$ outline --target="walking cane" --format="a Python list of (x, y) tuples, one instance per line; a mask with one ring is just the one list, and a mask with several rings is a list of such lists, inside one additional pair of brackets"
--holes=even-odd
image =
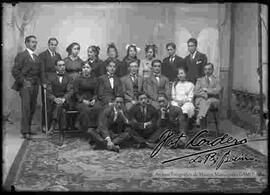
[(46, 87), (43, 87), (44, 91), (44, 100), (45, 114), (45, 125), (46, 137), (48, 134), (48, 127), (47, 112), (47, 100), (46, 102), (47, 96), (46, 91)]

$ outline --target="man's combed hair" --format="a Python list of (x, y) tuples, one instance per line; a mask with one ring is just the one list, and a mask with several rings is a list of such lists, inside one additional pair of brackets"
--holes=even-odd
[(31, 38), (35, 38), (36, 40), (36, 36), (32, 35), (30, 35), (26, 37), (25, 40), (25, 44), (29, 42)]
[(156, 60), (153, 60), (151, 63), (152, 68), (154, 64), (158, 62), (158, 63), (162, 64), (162, 61), (158, 59), (154, 59)]
[(170, 42), (166, 44), (166, 48), (168, 48), (170, 46), (174, 49), (176, 49), (176, 44), (172, 42)]
[(206, 63), (204, 66), (204, 67), (210, 65), (211, 65), (214, 70), (214, 65), (213, 64), (209, 62), (210, 63)]
[(48, 44), (52, 41), (56, 41), (57, 42), (57, 46), (59, 42), (58, 42), (57, 38), (53, 37), (51, 38), (50, 39), (49, 37)]
[(169, 100), (168, 95), (167, 97), (166, 93), (162, 92), (158, 92), (158, 94), (157, 98), (162, 97), (163, 97), (167, 100)]
[(189, 40), (188, 38), (187, 44), (190, 42), (194, 43), (194, 44), (197, 48), (197, 43), (198, 43), (196, 39), (194, 38), (190, 38)]

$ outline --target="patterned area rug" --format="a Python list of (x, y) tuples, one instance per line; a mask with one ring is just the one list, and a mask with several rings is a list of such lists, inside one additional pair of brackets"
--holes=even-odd
[[(192, 191), (219, 192), (260, 192), (266, 188), (267, 182), (267, 157), (245, 146), (234, 147), (230, 149), (232, 154), (245, 153), (256, 158), (256, 161), (241, 161), (223, 164), (218, 171), (235, 170), (245, 170), (254, 171), (259, 175), (250, 178), (244, 177), (233, 178), (225, 177), (192, 177), (185, 175), (180, 177), (162, 176), (155, 174), (157, 170), (176, 170), (188, 173), (195, 170), (215, 170), (215, 167), (210, 166), (211, 162), (205, 164), (201, 163), (190, 163), (190, 158), (183, 159), (164, 164), (162, 164), (162, 161), (181, 156), (190, 155), (199, 151), (188, 149), (171, 149), (163, 148), (155, 158), (150, 158), (151, 149), (135, 149), (131, 148), (121, 149), (120, 153), (116, 153), (103, 150), (92, 150), (87, 141), (82, 137), (68, 137), (65, 141), (65, 145), (61, 147), (56, 145), (50, 140), (43, 138), (36, 139), (36, 142), (31, 142), (25, 141), (12, 167), (5, 184), (6, 188), (14, 184), (16, 191), (137, 191), (172, 192), (188, 192)], [(219, 153), (223, 153), (222, 149)]]

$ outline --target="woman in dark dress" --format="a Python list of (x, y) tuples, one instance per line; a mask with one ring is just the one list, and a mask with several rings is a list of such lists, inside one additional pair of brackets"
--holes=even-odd
[(99, 60), (99, 54), (100, 50), (99, 46), (97, 46), (91, 45), (93, 46), (89, 46), (87, 50), (88, 58), (86, 62), (92, 67), (92, 72), (93, 76), (98, 77), (102, 75), (101, 69), (103, 64), (103, 62), (100, 58)]
[(74, 82), (74, 93), (76, 100), (76, 108), (79, 112), (78, 120), (80, 125), (81, 130), (86, 131), (90, 128), (96, 128), (97, 126), (96, 121), (97, 123), (97, 118), (101, 109), (101, 107), (98, 101), (97, 100), (96, 90), (97, 84), (97, 78), (92, 75), (92, 67), (86, 62), (85, 62), (82, 67), (82, 73)]
[(116, 70), (115, 74), (117, 77), (121, 77), (122, 75), (120, 71), (121, 64), (122, 64), (120, 60), (118, 58), (118, 51), (114, 43), (109, 43), (111, 44), (108, 44), (107, 52), (108, 58), (105, 60), (101, 69), (101, 73), (102, 75), (106, 73), (107, 72), (106, 67), (107, 64), (112, 60), (114, 60), (116, 63)]
[(79, 56), (80, 49), (80, 45), (78, 43), (74, 42), (73, 41), (66, 49), (66, 50), (68, 53), (68, 58), (67, 56), (64, 60), (66, 69), (66, 73), (74, 80), (79, 76), (82, 68), (83, 61)]
[(135, 61), (137, 61), (139, 66), (140, 66), (140, 59), (137, 58), (137, 54), (138, 50), (140, 50), (136, 45), (132, 44), (131, 45), (127, 45), (126, 50), (127, 48), (127, 55), (124, 57), (122, 66), (120, 71), (122, 75), (121, 76), (127, 75), (129, 73), (128, 69), (130, 62)]

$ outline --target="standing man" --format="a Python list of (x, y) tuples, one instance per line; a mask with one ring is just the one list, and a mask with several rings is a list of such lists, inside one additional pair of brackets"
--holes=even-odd
[(26, 50), (17, 54), (15, 58), (15, 62), (11, 72), (13, 77), (14, 77), (15, 81), (11, 88), (19, 92), (21, 99), (21, 132), (24, 139), (31, 140), (31, 135), (35, 134), (31, 130), (31, 126), (33, 115), (35, 111), (37, 99), (39, 84), (41, 84), (45, 87), (45, 81), (44, 76), (42, 73), (40, 60), (36, 54), (34, 54), (35, 48), (36, 50), (37, 42), (35, 35), (29, 35), (25, 39)]
[[(58, 40), (55, 38), (49, 38), (48, 43), (48, 49), (45, 51), (39, 54), (39, 58), (41, 63), (42, 71), (46, 80), (48, 80), (51, 76), (55, 74), (56, 70), (55, 68), (56, 66), (57, 61), (61, 60), (61, 55), (58, 53), (56, 51), (58, 44)], [(44, 89), (42, 85), (41, 90), (42, 109), (42, 131), (45, 132), (45, 118), (44, 99)]]
[(197, 78), (202, 77), (204, 73), (204, 67), (207, 62), (207, 58), (206, 55), (197, 51), (197, 40), (194, 38), (190, 38), (187, 42), (188, 47), (188, 51), (191, 53), (189, 55), (185, 57), (185, 63), (188, 69), (187, 76), (187, 80), (192, 82), (195, 86), (197, 79)]
[(183, 58), (182, 58), (177, 55), (176, 54), (176, 47), (175, 43), (171, 42), (166, 44), (166, 48), (169, 56), (163, 59), (163, 61), (161, 69), (161, 73), (168, 78), (170, 82), (172, 82), (176, 79), (177, 75), (177, 68), (181, 66), (185, 66), (185, 62)]
[(143, 76), (142, 78), (139, 74), (138, 76), (139, 65), (138, 67), (138, 62), (134, 60), (129, 63), (129, 70), (130, 74), (126, 75), (123, 77), (121, 79), (123, 87), (124, 96), (125, 100), (126, 108), (129, 110), (132, 106), (138, 102), (138, 93), (143, 90)]
[(219, 81), (213, 74), (214, 67), (213, 64), (209, 63), (204, 66), (204, 70), (205, 76), (198, 78), (194, 91), (195, 100), (195, 104), (199, 109), (199, 110), (196, 121), (196, 125), (200, 125), (201, 124), (201, 120), (205, 118), (208, 111), (211, 106), (218, 107), (220, 104), (219, 95), (222, 88), (221, 87)]
[(158, 94), (161, 93), (161, 92), (166, 94), (168, 98), (169, 96), (170, 98), (170, 90), (169, 79), (165, 76), (161, 74), (161, 64), (162, 64), (160, 60), (154, 59), (156, 60), (153, 60), (151, 65), (152, 65), (153, 74), (151, 74), (151, 76), (145, 79), (143, 89), (144, 87), (144, 92), (146, 93), (149, 98), (149, 102), (157, 109), (159, 108), (159, 105), (157, 101)]

